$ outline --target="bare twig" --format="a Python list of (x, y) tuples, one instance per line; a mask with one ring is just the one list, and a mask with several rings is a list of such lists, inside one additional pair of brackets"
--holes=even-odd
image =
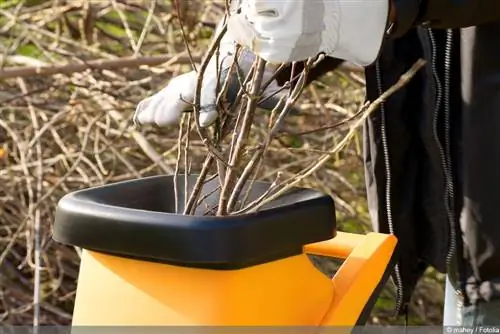
[[(33, 66), (6, 68), (0, 70), (0, 79), (19, 77), (43, 76), (59, 74), (70, 74), (78, 72), (82, 72), (90, 69), (97, 70), (105, 70), (120, 69), (129, 67), (148, 66), (157, 66), (162, 64), (167, 67), (176, 64), (187, 64), (190, 62), (190, 58), (181, 54), (174, 56), (155, 56), (133, 57), (124, 57), (117, 59), (101, 59), (89, 61), (77, 64), (55, 65)], [(193, 61), (200, 61), (201, 57), (193, 56)]]
[(381, 103), (385, 102), (389, 97), (407, 84), (420, 69), (424, 66), (425, 62), (424, 60), (420, 59), (392, 86), (370, 104), (365, 104), (363, 107), (363, 116), (359, 118), (351, 128), (349, 132), (340, 143), (333, 147), (329, 153), (322, 156), (313, 164), (308, 168), (305, 169), (301, 174), (287, 180), (280, 185), (281, 189), (275, 192), (264, 200), (252, 206), (249, 206), (242, 210), (244, 212), (254, 212), (264, 205), (276, 199), (285, 193), (308, 176), (315, 172), (329, 160), (333, 154), (337, 152), (347, 144), (357, 131), (359, 127), (373, 111), (377, 110)]
[(246, 141), (253, 121), (256, 105), (260, 96), (259, 92), (260, 92), (263, 76), (266, 64), (264, 60), (259, 58), (257, 61), (256, 71), (252, 83), (249, 99), (247, 103), (246, 110), (242, 120), (242, 124), (236, 141), (234, 150), (230, 158), (229, 167), (226, 173), (224, 184), (221, 191), (217, 215), (227, 215), (227, 203), (232, 190), (233, 191), (236, 174), (236, 170), (242, 151), (246, 145)]

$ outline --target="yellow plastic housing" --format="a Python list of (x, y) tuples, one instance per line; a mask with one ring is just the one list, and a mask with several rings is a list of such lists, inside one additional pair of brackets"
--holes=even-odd
[[(334, 239), (305, 246), (303, 254), (238, 270), (217, 270), (197, 269), (129, 259), (83, 250), (73, 318), (73, 326), (167, 326), (190, 325), (217, 326), (353, 326), (357, 321), (366, 303), (370, 299), (386, 271), (397, 242), (395, 236), (376, 233), (361, 235), (338, 232)], [(315, 268), (307, 257), (307, 253), (345, 259), (342, 265), (331, 280)]]

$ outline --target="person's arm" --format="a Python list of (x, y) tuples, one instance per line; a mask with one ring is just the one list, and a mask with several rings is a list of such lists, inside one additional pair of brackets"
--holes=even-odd
[[(324, 59), (318, 62), (316, 66), (310, 69), (307, 75), (305, 86), (307, 86), (314, 81), (320, 78), (326, 74), (337, 69), (344, 61), (343, 60), (331, 57), (325, 57)], [(276, 75), (276, 80), (279, 86), (283, 86), (286, 82), (290, 80), (292, 69), (292, 64), (290, 63), (285, 65), (281, 71)], [(297, 62), (295, 68), (295, 73), (300, 73), (304, 68), (305, 61)]]
[(500, 0), (393, 0), (393, 13), (391, 13), (395, 24), (391, 33), (397, 37), (404, 34), (411, 28), (417, 25), (424, 24), (433, 28), (440, 28), (444, 29), (451, 28), (460, 28), (478, 25), (500, 20)]

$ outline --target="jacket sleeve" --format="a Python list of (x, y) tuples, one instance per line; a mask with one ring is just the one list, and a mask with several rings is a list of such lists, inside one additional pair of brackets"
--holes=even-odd
[(404, 34), (411, 28), (417, 25), (425, 25), (432, 28), (448, 29), (449, 28), (461, 28), (489, 23), (500, 19), (500, 0), (392, 0), (396, 11), (396, 21), (392, 31), (393, 36), (398, 37)]
[[(311, 69), (307, 75), (306, 86), (312, 82), (318, 79), (324, 75), (336, 69), (344, 62), (343, 60), (331, 57), (326, 57), (319, 62), (316, 66)], [(292, 64), (286, 64), (276, 76), (276, 80), (279, 86), (282, 86), (290, 79), (292, 71)], [(295, 73), (300, 73), (304, 68), (305, 61), (297, 62), (295, 69)]]

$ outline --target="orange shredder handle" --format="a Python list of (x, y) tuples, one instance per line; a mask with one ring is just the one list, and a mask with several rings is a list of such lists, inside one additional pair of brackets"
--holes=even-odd
[(357, 323), (367, 304), (373, 302), (378, 296), (377, 289), (383, 280), (392, 269), (393, 255), (397, 242), (396, 236), (378, 233), (356, 234), (341, 232), (337, 232), (336, 236), (330, 240), (309, 244), (303, 247), (307, 254), (326, 256), (345, 260), (332, 279), (334, 286), (334, 299), (322, 322), (322, 326), (349, 326)]

